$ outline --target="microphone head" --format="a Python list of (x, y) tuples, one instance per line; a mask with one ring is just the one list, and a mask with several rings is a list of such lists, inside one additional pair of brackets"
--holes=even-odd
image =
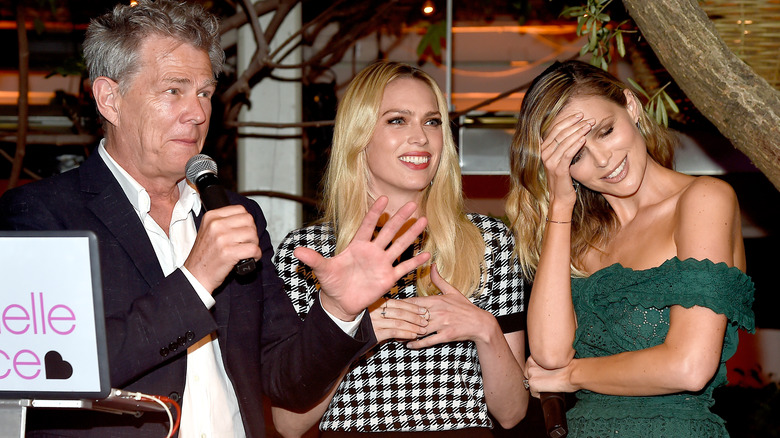
[(189, 182), (194, 185), (199, 177), (206, 173), (217, 175), (217, 164), (212, 158), (204, 154), (196, 154), (188, 160), (185, 167), (186, 177)]

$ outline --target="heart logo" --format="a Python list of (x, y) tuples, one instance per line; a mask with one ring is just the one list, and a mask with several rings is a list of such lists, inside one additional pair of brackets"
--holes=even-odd
[(61, 354), (55, 351), (50, 351), (46, 353), (44, 361), (46, 376), (47, 379), (67, 379), (71, 377), (73, 373), (73, 368), (70, 363), (62, 359)]

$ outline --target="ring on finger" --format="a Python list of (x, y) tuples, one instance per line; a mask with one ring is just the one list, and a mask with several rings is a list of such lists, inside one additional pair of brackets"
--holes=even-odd
[(428, 308), (426, 308), (423, 317), (428, 321), (430, 320), (430, 316), (431, 316)]
[(558, 138), (553, 138), (553, 139), (558, 147), (559, 145), (560, 147), (560, 142), (556, 139)]
[(382, 307), (382, 309), (381, 313), (382, 317), (386, 317), (386, 313), (387, 309), (388, 300), (389, 299), (385, 298), (385, 301)]

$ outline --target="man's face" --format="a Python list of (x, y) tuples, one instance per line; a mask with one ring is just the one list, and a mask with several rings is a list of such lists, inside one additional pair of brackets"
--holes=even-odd
[(183, 179), (187, 160), (201, 151), (207, 134), (211, 112), (211, 98), (214, 92), (216, 83), (212, 73), (211, 64), (207, 53), (188, 44), (164, 37), (150, 36), (141, 45), (138, 72), (131, 78), (126, 92), (118, 98), (118, 117), (106, 146), (116, 161), (145, 187), (149, 181), (169, 182)]

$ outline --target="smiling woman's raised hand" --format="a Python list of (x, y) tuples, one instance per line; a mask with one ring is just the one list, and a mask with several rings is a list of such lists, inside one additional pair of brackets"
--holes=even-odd
[(410, 218), (416, 209), (416, 204), (408, 203), (399, 209), (384, 225), (376, 237), (372, 239), (378, 221), (388, 203), (388, 199), (383, 196), (374, 203), (364, 218), (355, 236), (345, 250), (331, 258), (326, 258), (313, 249), (302, 247), (296, 248), (294, 254), (300, 261), (311, 267), (321, 286), (320, 300), (324, 309), (336, 317), (345, 321), (354, 320), (362, 311), (375, 302), (395, 284), (400, 278), (429, 260), (430, 253), (422, 253), (393, 266), (395, 261), (427, 226), (427, 219), (419, 218), (393, 241), (393, 239)]

